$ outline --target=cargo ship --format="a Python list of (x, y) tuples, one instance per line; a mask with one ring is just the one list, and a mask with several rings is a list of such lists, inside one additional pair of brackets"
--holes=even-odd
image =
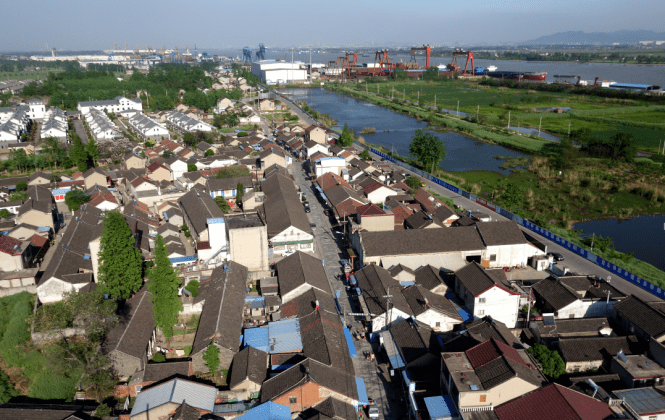
[(507, 71), (489, 71), (485, 73), (486, 75), (494, 78), (505, 79), (527, 80), (534, 81), (543, 82), (546, 80), (547, 72), (529, 72)]

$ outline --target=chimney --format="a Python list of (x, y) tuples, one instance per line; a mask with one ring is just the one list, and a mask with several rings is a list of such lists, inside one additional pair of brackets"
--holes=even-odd
[(315, 313), (316, 311), (320, 311), (322, 312), (321, 308), (320, 310), (319, 302), (317, 299), (316, 302)]
[(426, 298), (424, 298), (424, 305), (426, 308), (430, 308), (429, 307), (428, 299)]

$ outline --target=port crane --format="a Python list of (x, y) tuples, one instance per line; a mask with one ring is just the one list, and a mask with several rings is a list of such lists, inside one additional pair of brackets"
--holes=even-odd
[(431, 47), (430, 45), (423, 45), (423, 47), (411, 47), (411, 58), (407, 66), (409, 68), (418, 69), (418, 64), (416, 60), (416, 51), (425, 51), (426, 58), (426, 62), (425, 69), (427, 69), (430, 67)]
[(266, 49), (266, 48), (263, 43), (260, 43), (259, 45), (259, 49), (256, 53), (256, 59), (259, 60), (265, 60), (267, 56)]
[[(464, 49), (458, 49), (453, 52), (453, 58), (451, 64), (447, 67), (454, 73), (462, 73), (462, 75), (468, 75), (467, 71), (470, 70), (472, 76), (475, 75), (474, 58), (473, 52), (467, 51), (462, 50)], [(460, 66), (457, 62), (457, 57), (466, 57), (466, 62), (463, 72)], [(469, 68), (469, 61), (471, 65), (470, 69)]]
[(396, 66), (395, 63), (390, 63), (389, 57), (389, 53), (387, 49), (376, 51), (375, 56), (374, 68), (372, 70), (372, 76), (383, 75), (386, 71), (389, 76), (394, 70)]

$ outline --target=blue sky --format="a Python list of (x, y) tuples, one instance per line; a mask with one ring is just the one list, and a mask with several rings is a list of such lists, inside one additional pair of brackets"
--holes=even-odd
[(481, 0), (424, 0), (420, 1), (374, 0), (342, 0), (318, 2), (314, 0), (261, 0), (239, 1), (211, 0), (92, 0), (82, 1), (8, 0), (3, 5), (3, 15), (16, 17), (5, 19), (0, 27), (0, 51), (39, 50), (54, 47), (59, 50), (112, 48), (114, 42), (123, 47), (126, 41), (132, 49), (149, 44), (152, 48), (196, 45), (200, 48), (235, 48), (262, 42), (271, 47), (313, 45), (410, 45), (427, 43), (434, 45), (492, 44), (524, 41), (563, 31), (578, 30), (589, 32), (641, 29), (663, 31), (662, 19), (665, 14), (665, 0), (526, 0), (497, 1)]

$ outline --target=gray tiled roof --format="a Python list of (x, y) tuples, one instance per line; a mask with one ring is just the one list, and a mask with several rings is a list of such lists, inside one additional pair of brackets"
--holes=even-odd
[(443, 296), (433, 293), (426, 289), (418, 285), (414, 285), (402, 290), (402, 293), (413, 313), (413, 314), (417, 316), (425, 312), (430, 308), (435, 311), (450, 317), (457, 319), (461, 321), (462, 319), (450, 302)]
[(191, 222), (193, 227), (198, 235), (207, 229), (207, 219), (212, 218), (223, 218), (224, 214), (219, 207), (210, 196), (204, 193), (200, 193), (196, 190), (192, 189), (177, 200), (183, 210), (183, 213), (188, 217)]
[(268, 354), (251, 346), (247, 346), (242, 350), (234, 355), (230, 373), (229, 383), (229, 387), (233, 389), (244, 381), (248, 380), (259, 385), (261, 385), (267, 376), (268, 362)]
[(275, 174), (261, 183), (261, 190), (266, 194), (266, 200), (263, 206), (268, 232), (268, 237), (271, 238), (283, 232), (287, 229), (294, 227), (308, 234), (312, 234), (311, 226), (300, 200), (297, 194), (292, 180), (279, 174)]
[(152, 296), (145, 287), (126, 302), (122, 312), (120, 313), (118, 323), (109, 333), (104, 344), (104, 351), (108, 354), (115, 351), (123, 353), (141, 360), (147, 351), (148, 343), (155, 327), (154, 320)]
[(178, 361), (177, 362), (159, 363), (148, 363), (145, 367), (143, 377), (143, 382), (159, 382), (170, 378), (174, 376), (188, 377), (190, 373), (190, 369), (191, 361)]
[(373, 232), (359, 232), (364, 250), (366, 256), (385, 256), (412, 255), (484, 250), (485, 248), (475, 227), (461, 227), (452, 229), (401, 230)]
[(444, 283), (442, 279), (439, 274), (439, 269), (436, 268), (430, 265), (427, 265), (420, 268), (415, 271), (415, 283), (431, 291)]
[(410, 315), (412, 312), (404, 297), (400, 292), (402, 288), (399, 282), (391, 277), (389, 272), (384, 268), (374, 264), (370, 264), (354, 274), (362, 291), (362, 295), (370, 312), (377, 316), (386, 312), (387, 308), (387, 295), (392, 295), (391, 301), (393, 307), (405, 313)]
[(494, 222), (477, 223), (477, 227), (482, 239), (486, 246), (525, 244), (529, 243), (522, 232), (515, 221), (498, 221)]
[(327, 277), (323, 266), (321, 260), (308, 253), (297, 251), (297, 252), (277, 262), (276, 267), (279, 279), (280, 296), (284, 296), (304, 284), (307, 284), (328, 293), (331, 293)]
[(477, 296), (486, 290), (496, 285), (506, 288), (507, 286), (507, 282), (504, 271), (497, 269), (486, 269), (474, 261), (455, 272), (456, 276), (462, 284), (473, 296)]
[(609, 360), (621, 350), (627, 355), (636, 354), (640, 354), (645, 351), (647, 346), (639, 341), (636, 336), (624, 336), (622, 337), (595, 337), (573, 338), (561, 338), (559, 341), (559, 347), (563, 358), (565, 362), (587, 362), (601, 360)]
[(415, 323), (410, 320), (404, 320), (391, 327), (390, 332), (397, 347), (406, 365), (408, 365), (413, 362), (429, 353), (438, 354), (440, 350), (437, 337), (433, 333), (431, 329), (418, 323)]
[(642, 330), (647, 334), (653, 337), (659, 337), (665, 334), (665, 315), (652, 307), (648, 303), (634, 295), (614, 305), (614, 310), (619, 313), (622, 317)]

